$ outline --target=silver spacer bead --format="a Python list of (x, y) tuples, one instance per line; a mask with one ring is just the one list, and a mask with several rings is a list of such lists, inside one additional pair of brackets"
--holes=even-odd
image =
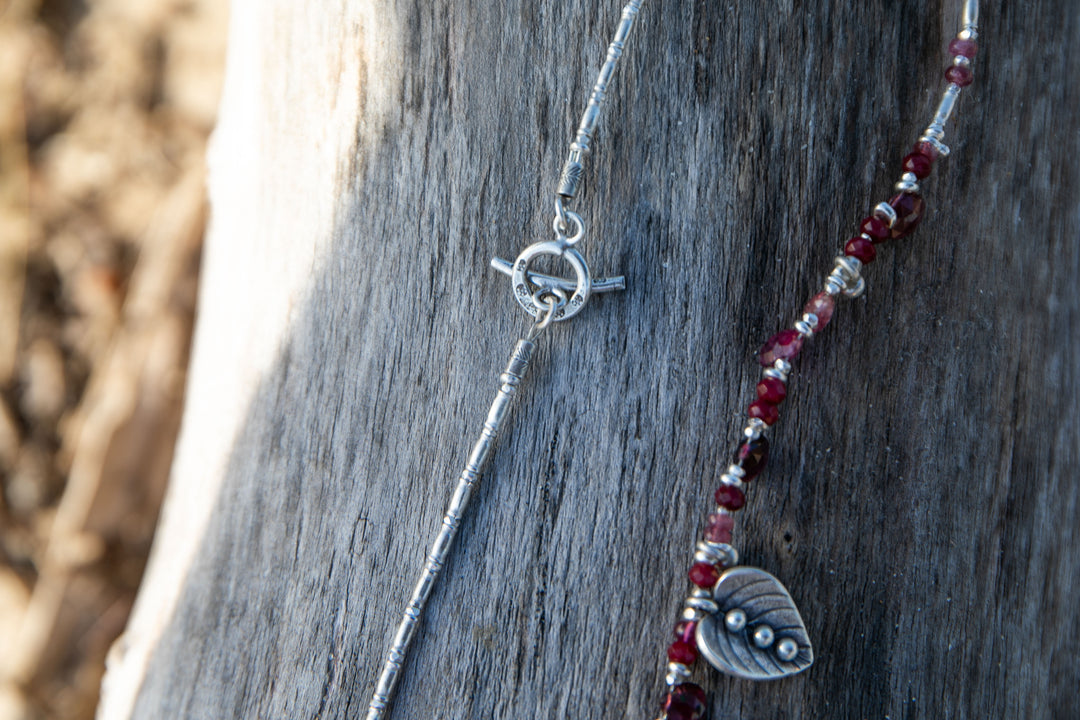
[(722, 563), (727, 567), (733, 567), (738, 564), (739, 555), (736, 549), (728, 543), (715, 543), (707, 541), (700, 541), (697, 545), (697, 549), (708, 554), (715, 559), (709, 561)]
[(918, 192), (919, 188), (915, 174), (905, 172), (900, 180), (894, 186), (898, 192)]
[(759, 439), (767, 426), (761, 418), (751, 418), (748, 423), (743, 432), (743, 436), (751, 440)]
[(971, 68), (971, 60), (965, 56), (958, 56), (953, 57), (953, 65), (959, 67)]
[(878, 218), (884, 221), (887, 226), (891, 228), (895, 221), (896, 217), (895, 209), (887, 202), (880, 202), (875, 208), (873, 214)]
[(696, 609), (708, 614), (715, 614), (720, 608), (714, 601), (707, 597), (700, 597), (690, 596), (685, 603), (685, 607)]
[(842, 255), (835, 258), (836, 267), (842, 270), (841, 276), (849, 282), (853, 281), (859, 277), (862, 263), (857, 258), (850, 256)]
[(975, 40), (977, 37), (977, 32), (975, 27), (971, 26), (962, 30), (957, 34), (957, 38), (963, 40)]
[(726, 474), (736, 478), (740, 479), (744, 478), (746, 474), (743, 468), (736, 464), (733, 464), (728, 466)]
[(683, 609), (681, 615), (681, 619), (686, 621), (697, 622), (706, 614), (695, 608), (690, 608), (688, 607)]
[(930, 137), (925, 134), (918, 139), (919, 144), (925, 142), (933, 146), (939, 157), (945, 157), (949, 155), (950, 151), (949, 147), (942, 143), (939, 138)]
[(746, 484), (739, 478), (726, 473), (720, 476), (720, 481), (722, 485), (734, 487), (740, 490), (744, 489)]
[(772, 378), (785, 382), (787, 378), (787, 373), (782, 372), (773, 367), (770, 367), (763, 370), (762, 375), (763, 377)]
[(819, 319), (817, 315), (813, 313), (804, 313), (802, 317), (802, 321), (808, 323), (815, 331), (818, 327), (819, 323)]
[(851, 298), (855, 298), (861, 296), (865, 292), (866, 286), (865, 280), (861, 277), (859, 277), (854, 284), (849, 286), (843, 291), (845, 296)]
[(792, 369), (792, 365), (788, 361), (781, 358), (782, 359), (778, 359), (774, 362), (772, 367), (778, 370), (786, 375), (790, 373)]
[(814, 332), (814, 327), (809, 323), (803, 320), (799, 320), (794, 323), (794, 329), (804, 338), (808, 338), (812, 336)]
[(825, 284), (825, 292), (831, 296), (835, 296), (840, 294), (844, 288), (845, 284), (840, 280), (832, 275), (830, 275)]
[(672, 662), (667, 665), (668, 671), (666, 678), (667, 685), (674, 686), (682, 683), (689, 679), (691, 675), (691, 671), (687, 666), (680, 663), (676, 663)]

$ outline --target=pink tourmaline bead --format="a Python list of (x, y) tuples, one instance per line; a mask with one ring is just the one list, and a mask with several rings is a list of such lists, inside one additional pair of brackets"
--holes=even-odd
[(834, 311), (835, 305), (835, 298), (826, 292), (820, 292), (812, 298), (803, 309), (804, 314), (808, 313), (816, 316), (818, 320), (815, 332), (820, 332), (830, 321)]
[(951, 56), (962, 56), (972, 60), (977, 52), (977, 43), (969, 39), (954, 38), (948, 45), (948, 51)]
[(849, 256), (854, 257), (864, 264), (872, 262), (876, 256), (876, 250), (871, 241), (859, 236), (850, 239), (844, 246), (844, 253)]
[(710, 542), (721, 543), (731, 543), (731, 534), (734, 524), (734, 517), (725, 513), (714, 513), (709, 516), (704, 533), (704, 538)]
[(745, 503), (745, 496), (743, 492), (736, 487), (723, 485), (716, 490), (715, 497), (716, 504), (730, 511), (736, 511), (742, 508)]
[(761, 365), (765, 367), (772, 366), (778, 359), (791, 360), (795, 358), (801, 350), (804, 338), (794, 329), (782, 330), (770, 338), (760, 350), (758, 358)]
[(973, 82), (973, 75), (972, 70), (968, 67), (953, 65), (946, 70), (945, 77), (948, 82), (955, 84), (961, 87), (965, 87), (969, 85)]
[(923, 179), (929, 176), (932, 168), (932, 159), (918, 151), (915, 151), (905, 156), (902, 161), (902, 167), (905, 172), (911, 172), (919, 179)]
[(922, 217), (924, 209), (924, 201), (920, 194), (910, 192), (902, 192), (890, 199), (889, 203), (897, 214), (890, 231), (892, 239), (897, 239), (905, 237), (915, 230)]
[[(782, 402), (786, 397), (786, 387), (783, 381), (772, 377), (764, 377), (756, 386), (756, 391), (760, 400), (770, 404), (776, 405)], [(809, 309), (804, 312), (811, 312)]]

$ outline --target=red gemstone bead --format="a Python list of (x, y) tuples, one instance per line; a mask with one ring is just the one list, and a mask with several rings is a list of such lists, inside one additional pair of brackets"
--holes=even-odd
[(768, 441), (764, 436), (756, 439), (749, 439), (742, 442), (735, 453), (734, 461), (745, 473), (743, 481), (749, 481), (757, 477), (764, 468), (768, 457)]
[(756, 389), (759, 398), (765, 402), (776, 405), (783, 401), (786, 396), (786, 386), (782, 381), (776, 378), (769, 377), (765, 377), (757, 384)]
[(693, 664), (697, 657), (698, 653), (695, 645), (681, 640), (675, 640), (669, 647), (667, 653), (669, 661), (688, 665)]
[(919, 180), (929, 176), (932, 168), (932, 159), (924, 155), (920, 152), (912, 152), (904, 157), (902, 163), (902, 167), (904, 171), (913, 173)]
[[(715, 585), (719, 577), (719, 571), (716, 566), (703, 562), (692, 564), (688, 574), (691, 581), (696, 585), (703, 588), (710, 588)], [(721, 542), (730, 542), (730, 534), (729, 539)]]
[(745, 503), (745, 494), (738, 488), (733, 486), (723, 485), (715, 492), (715, 501), (719, 506), (732, 511), (736, 511), (742, 508)]
[(890, 231), (891, 236), (894, 240), (905, 237), (915, 230), (922, 217), (924, 209), (924, 201), (920, 194), (910, 192), (902, 192), (890, 199), (889, 203), (897, 214)]
[(814, 296), (807, 304), (804, 308), (803, 312), (815, 315), (818, 321), (814, 331), (819, 332), (830, 322), (835, 306), (835, 298), (826, 292), (821, 292)]
[(661, 709), (666, 713), (667, 720), (701, 720), (707, 711), (706, 695), (704, 690), (695, 684), (685, 683), (676, 686), (668, 693)]
[(938, 150), (932, 143), (923, 141), (916, 144), (913, 149), (931, 159), (931, 161), (936, 161), (938, 157)]
[(864, 234), (868, 235), (874, 243), (883, 241), (889, 238), (889, 229), (885, 222), (879, 218), (874, 216), (870, 216), (862, 220), (860, 224), (860, 231)]
[(674, 635), (676, 639), (687, 643), (691, 643), (695, 642), (696, 632), (696, 622), (687, 620), (681, 620), (674, 626)]
[(947, 81), (962, 87), (970, 85), (973, 81), (973, 71), (968, 67), (953, 65), (946, 70), (945, 77)]
[(951, 56), (962, 56), (972, 60), (975, 56), (977, 51), (977, 44), (974, 40), (955, 38), (948, 44), (948, 51)]
[(857, 259), (864, 264), (872, 262), (876, 256), (876, 251), (872, 242), (860, 236), (851, 238), (844, 246), (844, 251), (846, 255), (853, 257)]
[(770, 338), (760, 350), (758, 358), (761, 365), (767, 367), (773, 365), (777, 359), (792, 360), (799, 354), (803, 343), (803, 338), (796, 330), (788, 329), (780, 332)]
[[(731, 534), (734, 524), (734, 519), (731, 515), (724, 513), (714, 513), (709, 516), (705, 530), (703, 535), (706, 540), (716, 543), (730, 543), (732, 538)], [(700, 585), (692, 576), (691, 580)], [(708, 568), (713, 566), (705, 565)], [(693, 567), (691, 571), (693, 574)]]
[(748, 417), (760, 419), (767, 425), (771, 425), (775, 423), (779, 416), (778, 408), (760, 399), (755, 401), (748, 407)]

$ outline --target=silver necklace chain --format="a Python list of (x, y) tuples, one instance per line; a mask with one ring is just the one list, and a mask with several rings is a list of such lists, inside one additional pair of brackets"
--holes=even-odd
[[(368, 708), (367, 720), (382, 720), (400, 677), (402, 668), (428, 600), (454, 542), (455, 537), (476, 485), (490, 458), (497, 438), (518, 388), (530, 366), (537, 336), (553, 322), (567, 320), (580, 312), (591, 294), (624, 289), (623, 277), (593, 278), (580, 252), (574, 247), (585, 235), (585, 220), (567, 207), (577, 195), (584, 168), (584, 164), (609, 85), (643, 1), (630, 0), (622, 10), (620, 21), (594, 85), (559, 180), (555, 197), (555, 215), (551, 224), (556, 239), (530, 244), (513, 263), (497, 258), (492, 260), (492, 267), (511, 277), (515, 299), (534, 319), (524, 338), (517, 340), (505, 370), (499, 377), (497, 391), (482, 428), (461, 474), (423, 568), (394, 636)], [(528, 271), (531, 261), (543, 255), (559, 256), (570, 265), (576, 277), (570, 280)]]

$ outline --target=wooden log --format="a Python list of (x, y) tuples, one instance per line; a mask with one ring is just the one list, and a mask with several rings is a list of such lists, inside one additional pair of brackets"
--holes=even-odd
[[(526, 324), (505, 280), (486, 265), (548, 235), (551, 190), (619, 9), (618, 1), (455, 3), (235, 1), (222, 114), (211, 155), (212, 218), (183, 433), (151, 566), (126, 635), (117, 644), (105, 685), (101, 717), (358, 717), (364, 710), (393, 631), (512, 344)], [(594, 299), (578, 318), (549, 330), (408, 659), (392, 717), (654, 717), (663, 686), (664, 648), (687, 585), (684, 571), (758, 374), (752, 355), (763, 339), (792, 321), (862, 217), (890, 193), (903, 156), (936, 106), (960, 7), (940, 0), (646, 4), (610, 94), (579, 207), (589, 231), (581, 245), (595, 273), (627, 275), (626, 292)], [(954, 149), (924, 184), (929, 213), (913, 237), (881, 246), (863, 298), (844, 303), (799, 359), (765, 476), (753, 483), (735, 535), (744, 562), (769, 569), (791, 589), (816, 644), (816, 665), (793, 679), (759, 685), (698, 670), (716, 718), (1067, 717), (1078, 706), (1078, 591), (1080, 268), (1076, 53), (1080, 21), (1070, 0), (984, 8), (975, 85), (963, 96), (946, 140)]]

